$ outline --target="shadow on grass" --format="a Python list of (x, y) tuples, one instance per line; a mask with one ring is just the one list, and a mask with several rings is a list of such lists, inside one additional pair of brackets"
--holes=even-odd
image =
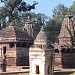
[(75, 75), (73, 73), (75, 72), (73, 71), (69, 72), (54, 72), (54, 75), (73, 75), (71, 74)]

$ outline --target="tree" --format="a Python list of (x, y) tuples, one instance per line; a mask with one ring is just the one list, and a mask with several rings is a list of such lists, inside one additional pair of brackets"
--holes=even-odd
[(48, 19), (50, 20), (46, 22), (47, 26), (46, 24), (46, 30), (47, 34), (51, 34), (49, 36), (50, 41), (51, 39), (54, 44), (54, 41), (56, 41), (58, 37), (60, 30), (62, 21), (65, 15), (68, 11), (68, 8), (62, 4), (60, 4), (56, 6), (53, 10), (53, 14), (51, 19)]
[(75, 14), (75, 0), (71, 6), (70, 6), (69, 10), (74, 16)]
[(22, 0), (16, 0), (18, 1), (14, 0), (1, 0), (1, 2), (4, 2), (4, 6), (3, 9), (5, 9), (4, 14), (9, 17), (9, 22), (11, 22), (14, 15), (14, 9), (18, 7)]
[(5, 11), (7, 10), (2, 7), (0, 7), (0, 26), (1, 24), (0, 28), (0, 30), (2, 25), (5, 29), (6, 25), (6, 16)]
[(68, 11), (68, 8), (62, 4), (60, 4), (54, 8), (53, 12), (53, 16), (52, 17), (57, 23), (62, 22), (62, 21), (64, 17)]
[(36, 34), (34, 32), (35, 36), (36, 36), (37, 33), (38, 35), (38, 33), (43, 25), (44, 25), (44, 20), (47, 20), (48, 19), (48, 15), (47, 17), (46, 15), (41, 13), (35, 14), (36, 13), (31, 13), (31, 17), (33, 24), (33, 28), (36, 33)]
[(59, 34), (61, 25), (57, 24), (58, 23), (54, 20), (50, 18), (49, 21), (46, 22), (46, 26), (45, 29), (49, 39), (51, 43), (54, 43), (56, 41)]
[[(5, 23), (6, 20), (9, 20), (7, 21), (7, 24), (10, 23), (11, 21), (14, 21), (19, 27), (25, 20), (22, 19), (26, 19), (22, 16), (23, 15), (22, 13), (19, 14), (19, 12), (24, 12), (25, 13), (26, 11), (30, 11), (31, 9), (35, 9), (35, 5), (39, 3), (35, 2), (32, 5), (28, 4), (27, 6), (26, 3), (23, 1), (22, 0), (0, 0), (2, 2), (4, 3), (4, 6), (2, 8), (1, 14), (2, 14), (3, 18), (2, 17), (3, 25), (1, 26), (6, 27), (6, 24)], [(27, 14), (29, 15), (28, 13), (26, 13), (26, 16)], [(6, 19), (7, 17), (8, 19)], [(23, 20), (22, 22), (21, 20)], [(22, 15), (21, 15), (22, 14)], [(23, 17), (23, 18), (22, 17)]]

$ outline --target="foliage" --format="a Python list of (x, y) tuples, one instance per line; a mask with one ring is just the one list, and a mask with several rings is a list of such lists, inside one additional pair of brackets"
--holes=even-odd
[(50, 20), (46, 22), (46, 30), (48, 34), (51, 34), (48, 36), (53, 36), (49, 38), (52, 38), (49, 40), (52, 40), (54, 44), (54, 41), (58, 42), (55, 40), (59, 39), (56, 37), (58, 37), (60, 30), (62, 21), (65, 15), (68, 11), (68, 8), (62, 4), (60, 4), (54, 8), (53, 12), (52, 19), (48, 19)]
[[(3, 7), (1, 7), (0, 15), (1, 14), (1, 22), (3, 27), (6, 27), (6, 24), (9, 24), (11, 21), (14, 21), (19, 26), (22, 24), (24, 25), (24, 22), (25, 20), (24, 21), (25, 17), (27, 17), (27, 15), (29, 15), (28, 13), (25, 14), (23, 13), (21, 14), (20, 12), (22, 12), (23, 10), (26, 10), (23, 12), (30, 11), (31, 9), (35, 9), (35, 5), (38, 4), (36, 1), (33, 3), (33, 5), (30, 5), (30, 4), (26, 5), (26, 3), (23, 1), (22, 0), (0, 0), (0, 2), (3, 2), (4, 3), (4, 6)], [(21, 10), (21, 11), (18, 10)], [(2, 23), (3, 20), (3, 23)], [(22, 8), (20, 9), (20, 8)], [(7, 22), (5, 23), (5, 22)], [(19, 13), (20, 13), (20, 14)], [(25, 16), (24, 16), (25, 15)]]

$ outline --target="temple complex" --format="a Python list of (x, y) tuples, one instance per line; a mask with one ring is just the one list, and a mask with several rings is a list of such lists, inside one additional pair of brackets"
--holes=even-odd
[[(13, 66), (17, 67), (18, 66), (30, 66), (30, 75), (40, 74), (45, 75), (50, 75), (48, 74), (52, 75), (53, 74), (53, 70), (60, 70), (70, 68), (72, 69), (75, 68), (75, 19), (73, 15), (69, 14), (66, 14), (64, 18), (62, 23), (60, 33), (58, 37), (59, 42), (56, 44), (50, 44), (48, 39), (46, 35), (46, 33), (44, 29), (44, 27), (43, 25), (40, 31), (34, 40), (34, 32), (33, 25), (31, 21), (28, 16), (28, 18), (27, 21), (25, 23), (24, 30), (23, 30), (18, 27), (12, 22), (11, 22), (9, 26), (0, 30), (0, 68), (3, 64), (5, 66), (3, 67)], [(5, 71), (7, 71), (7, 69), (1, 68)]]

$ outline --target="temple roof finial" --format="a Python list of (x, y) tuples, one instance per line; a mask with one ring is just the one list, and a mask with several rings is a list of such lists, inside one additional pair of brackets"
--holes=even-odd
[(10, 22), (10, 26), (14, 26), (14, 22)]
[(28, 16), (28, 21), (30, 18), (30, 16)]
[(27, 21), (30, 21), (30, 16), (28, 14), (27, 19)]

